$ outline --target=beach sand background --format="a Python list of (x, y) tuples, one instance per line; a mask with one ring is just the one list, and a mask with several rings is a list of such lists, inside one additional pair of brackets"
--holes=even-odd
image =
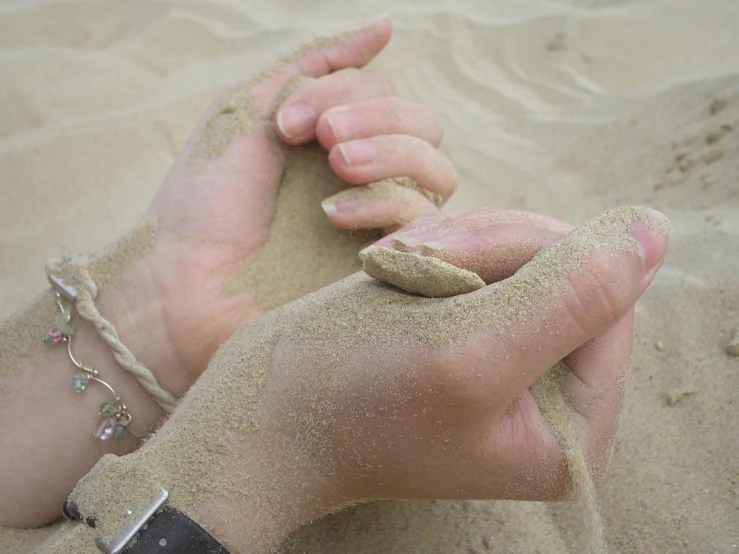
[[(43, 260), (64, 251), (89, 252), (111, 241), (138, 220), (195, 123), (219, 89), (254, 72), (279, 52), (314, 35), (341, 30), (388, 9), (396, 28), (394, 40), (371, 67), (387, 75), (399, 94), (429, 104), (441, 114), (447, 131), (443, 148), (460, 172), (460, 188), (449, 207), (497, 206), (539, 211), (577, 224), (619, 204), (648, 204), (667, 213), (677, 231), (664, 269), (639, 305), (633, 370), (611, 470), (598, 490), (611, 553), (739, 553), (739, 360), (725, 350), (739, 322), (739, 4), (736, 0), (513, 0), (361, 1), (297, 0), (210, 0), (170, 3), (9, 0), (0, 4), (0, 317), (21, 308), (45, 285)], [(382, 502), (346, 510), (300, 530), (283, 548), (290, 553), (400, 553), (571, 552), (579, 528), (578, 511), (569, 504), (430, 501)]]

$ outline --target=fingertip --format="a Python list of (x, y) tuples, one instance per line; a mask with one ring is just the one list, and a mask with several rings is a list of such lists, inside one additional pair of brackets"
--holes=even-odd
[(282, 139), (289, 144), (295, 145), (304, 143), (313, 139), (315, 135), (315, 127), (317, 116), (313, 108), (306, 103), (299, 100), (294, 103), (287, 103), (280, 107), (275, 117), (276, 126)]
[(316, 137), (319, 143), (329, 152), (338, 142), (330, 120), (330, 116), (325, 113), (320, 116), (320, 117), (316, 125)]
[(335, 204), (334, 204), (327, 202), (323, 202), (322, 201), (321, 206), (325, 214), (330, 218), (331, 218), (337, 215), (338, 211)]
[(332, 225), (345, 230), (355, 230), (365, 228), (361, 223), (361, 214), (356, 213), (361, 209), (361, 202), (356, 199), (341, 199), (341, 193), (322, 201), (321, 207)]
[(278, 131), (278, 134), (283, 141), (290, 144), (294, 144), (294, 139), (289, 133), (284, 121), (284, 117), (283, 115), (284, 111), (281, 107), (275, 115), (275, 125)]
[(324, 211), (333, 225), (343, 229), (395, 229), (429, 213), (437, 211), (437, 207), (416, 190), (388, 181), (380, 181), (363, 186), (349, 188), (326, 199), (321, 203)]
[(362, 260), (363, 261), (365, 256), (372, 250), (378, 247), (378, 245), (376, 244), (372, 244), (360, 250), (358, 254), (361, 261)]
[(392, 25), (386, 13), (371, 19), (354, 30), (344, 34), (347, 39), (337, 44), (326, 52), (328, 61), (332, 71), (346, 67), (362, 67), (368, 63), (386, 47), (392, 35)]
[(342, 151), (342, 144), (336, 144), (329, 150), (329, 164), (338, 177), (345, 181), (353, 184), (357, 184), (361, 183), (352, 172), (352, 169), (347, 162), (346, 156)]
[(337, 228), (342, 230), (353, 231), (377, 229), (378, 227), (373, 225), (369, 225), (362, 219), (361, 214), (356, 214), (345, 212), (333, 211), (329, 212), (324, 209), (328, 218), (330, 223)]
[(629, 228), (628, 235), (640, 244), (640, 251), (646, 282), (651, 282), (662, 264), (666, 255), (672, 233), (672, 226), (670, 221), (663, 213), (649, 208), (646, 212), (647, 218), (634, 220)]
[(388, 12), (384, 12), (373, 18), (368, 22), (367, 26), (377, 31), (378, 48), (378, 52), (382, 50), (388, 43), (392, 35), (393, 28), (389, 13)]

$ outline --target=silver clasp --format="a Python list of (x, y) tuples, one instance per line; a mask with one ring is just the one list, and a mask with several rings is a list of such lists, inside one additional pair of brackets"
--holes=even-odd
[(169, 490), (165, 487), (161, 485), (159, 495), (149, 504), (139, 518), (134, 522), (124, 527), (118, 536), (111, 544), (107, 544), (99, 537), (96, 538), (96, 543), (99, 548), (107, 554), (119, 554), (148, 521), (167, 501), (169, 494)]
[(61, 294), (64, 298), (73, 303), (74, 303), (77, 297), (78, 293), (75, 287), (66, 284), (63, 280), (56, 276), (52, 275), (47, 275), (47, 278), (52, 287)]

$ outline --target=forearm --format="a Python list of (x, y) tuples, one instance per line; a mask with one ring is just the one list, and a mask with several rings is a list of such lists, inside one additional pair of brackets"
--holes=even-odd
[[(265, 433), (249, 432), (234, 443), (223, 468), (223, 491), (230, 490), (238, 479), (239, 494), (235, 496), (226, 493), (209, 495), (197, 503), (195, 509), (183, 511), (208, 532), (232, 554), (266, 554), (274, 551), (296, 528), (336, 508), (338, 500), (317, 483), (315, 474), (294, 464), (295, 456), (284, 452), (285, 442), (275, 438), (267, 428)], [(100, 537), (110, 540), (105, 534), (109, 529), (105, 522), (114, 517), (120, 507), (142, 508), (148, 495), (136, 495), (137, 501), (128, 500), (122, 501), (114, 495), (92, 499), (97, 491), (108, 490), (106, 480), (121, 470), (117, 465), (125, 460), (108, 457), (101, 460), (72, 496), (73, 502), (85, 500), (81, 505), (89, 509), (88, 501), (98, 508), (95, 512), (99, 527), (94, 529), (81, 522), (67, 523), (36, 552), (40, 554), (51, 554), (73, 552), (96, 552), (95, 540)], [(123, 479), (115, 478), (124, 497), (133, 484), (125, 480), (149, 481), (146, 476), (152, 468), (145, 454), (150, 447), (157, 448), (155, 439), (133, 456), (142, 456), (138, 464), (125, 470)], [(192, 473), (184, 467), (182, 474), (169, 479), (155, 480), (154, 483), (168, 486), (171, 491), (168, 506), (182, 511), (179, 481)], [(170, 424), (177, 425), (178, 415), (177, 411), (170, 420)], [(212, 460), (213, 465), (221, 465), (218, 461)]]
[(133, 524), (164, 486), (170, 491), (166, 507), (177, 510), (201, 526), (234, 554), (270, 552), (293, 530), (341, 505), (347, 498), (329, 484), (314, 455), (296, 436), (292, 420), (274, 417), (275, 391), (264, 396), (265, 376), (274, 333), (263, 325), (268, 317), (242, 329), (229, 339), (204, 373), (162, 428), (138, 451), (124, 457), (106, 456), (77, 484), (69, 499), (82, 520), (93, 518), (97, 521), (95, 531), (79, 535), (79, 541), (93, 540), (96, 535), (106, 542), (114, 542), (126, 525)]
[[(98, 370), (101, 378), (111, 384), (126, 404), (133, 418), (130, 427), (131, 432), (121, 439), (99, 441), (93, 435), (101, 419), (98, 413), (102, 402), (111, 399), (111, 393), (101, 385), (91, 382), (84, 393), (76, 393), (69, 381), (76, 371), (64, 345), (47, 346), (41, 340), (43, 333), (37, 335), (38, 346), (9, 367), (4, 367), (0, 396), (0, 474), (13, 477), (0, 479), (0, 526), (21, 527), (41, 525), (58, 517), (64, 497), (105, 452), (124, 454), (140, 446), (141, 439), (133, 434), (144, 436), (154, 430), (164, 414), (134, 378), (116, 363), (110, 350), (89, 324), (79, 323), (74, 342), (74, 356)], [(48, 315), (43, 304), (54, 306), (51, 294), (45, 294), (35, 302), (31, 313)], [(5, 325), (12, 325), (18, 320), (11, 320)]]
[(304, 453), (296, 451), (293, 440), (275, 433), (269, 422), (262, 420), (255, 425), (255, 429), (242, 436), (232, 445), (228, 460), (220, 471), (224, 492), (233, 489), (234, 481), (238, 483), (238, 494), (217, 494), (197, 505), (196, 521), (233, 554), (265, 554), (273, 552), (294, 530), (338, 508), (344, 499), (314, 468), (305, 463)]

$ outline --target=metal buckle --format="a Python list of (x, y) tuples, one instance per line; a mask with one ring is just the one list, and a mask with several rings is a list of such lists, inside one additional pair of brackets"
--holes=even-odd
[(72, 286), (66, 284), (63, 280), (56, 276), (52, 275), (47, 276), (49, 282), (56, 291), (57, 291), (69, 301), (74, 302), (78, 294), (76, 289)]
[(145, 510), (137, 520), (131, 524), (124, 527), (116, 539), (111, 544), (107, 544), (98, 537), (96, 539), (96, 544), (101, 550), (107, 554), (119, 554), (127, 546), (129, 542), (148, 521), (167, 501), (169, 494), (169, 490), (165, 487), (161, 485), (159, 495), (149, 504)]

